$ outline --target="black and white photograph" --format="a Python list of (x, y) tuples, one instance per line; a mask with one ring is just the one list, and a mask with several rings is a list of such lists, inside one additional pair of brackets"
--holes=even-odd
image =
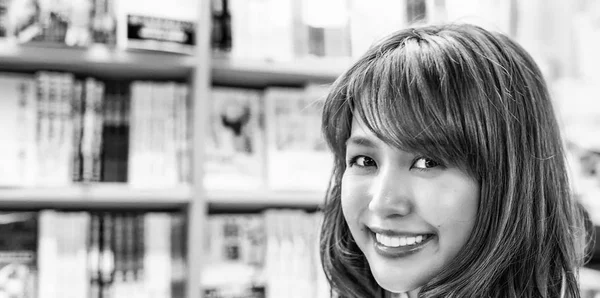
[(600, 298), (600, 0), (0, 0), (0, 298)]

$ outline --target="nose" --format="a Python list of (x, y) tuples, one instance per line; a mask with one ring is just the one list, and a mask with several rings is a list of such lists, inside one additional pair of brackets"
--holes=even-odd
[(408, 173), (403, 173), (401, 170), (391, 169), (383, 169), (378, 173), (373, 182), (370, 189), (371, 197), (368, 207), (371, 212), (383, 217), (406, 216), (410, 214), (413, 208), (412, 195), (412, 190), (410, 184)]

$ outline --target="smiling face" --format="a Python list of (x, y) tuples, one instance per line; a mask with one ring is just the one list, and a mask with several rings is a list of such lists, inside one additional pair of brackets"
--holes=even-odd
[(467, 241), (474, 225), (479, 201), (479, 183), (456, 166), (445, 164), (434, 156), (422, 156), (417, 153), (402, 151), (383, 142), (355, 116), (352, 125), (351, 135), (347, 142), (346, 155), (346, 168), (342, 178), (341, 199), (344, 217), (357, 244), (366, 257), (373, 275), (380, 286), (391, 292), (401, 292), (414, 291), (426, 283), (454, 258)]

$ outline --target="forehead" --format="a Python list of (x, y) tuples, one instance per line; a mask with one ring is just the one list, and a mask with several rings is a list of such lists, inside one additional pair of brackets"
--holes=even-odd
[(351, 127), (350, 136), (363, 136), (372, 135), (372, 134), (362, 119), (355, 114), (355, 115), (352, 120)]

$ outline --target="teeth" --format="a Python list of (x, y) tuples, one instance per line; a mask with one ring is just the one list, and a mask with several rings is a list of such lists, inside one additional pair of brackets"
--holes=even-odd
[(415, 237), (414, 236), (408, 237), (400, 237), (388, 236), (376, 233), (376, 241), (381, 244), (385, 246), (392, 247), (397, 247), (413, 245), (420, 243), (427, 238), (427, 235), (419, 235)]

